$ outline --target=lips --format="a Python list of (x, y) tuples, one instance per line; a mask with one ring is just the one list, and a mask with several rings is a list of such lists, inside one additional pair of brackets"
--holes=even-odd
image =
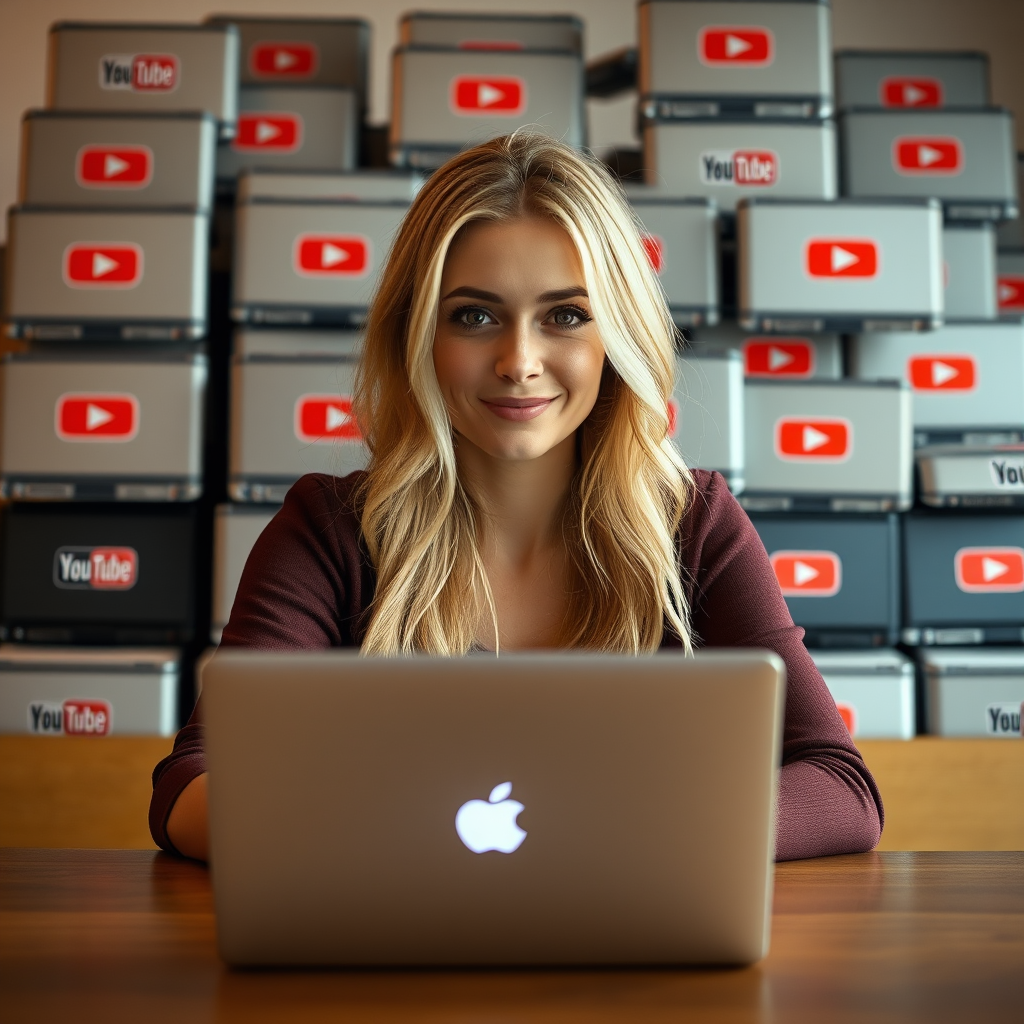
[(527, 398), (518, 398), (504, 397), (490, 400), (482, 400), (483, 404), (493, 413), (500, 418), (518, 422), (530, 420), (542, 414), (556, 400), (552, 398), (535, 397)]

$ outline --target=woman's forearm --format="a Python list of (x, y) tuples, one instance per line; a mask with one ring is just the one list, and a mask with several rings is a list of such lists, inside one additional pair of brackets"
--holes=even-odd
[(209, 841), (207, 799), (207, 774), (203, 773), (192, 780), (179, 795), (169, 815), (166, 828), (167, 834), (174, 846), (182, 855), (202, 861), (208, 861)]

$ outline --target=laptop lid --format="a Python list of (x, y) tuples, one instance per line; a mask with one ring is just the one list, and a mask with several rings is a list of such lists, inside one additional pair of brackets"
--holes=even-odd
[(774, 810), (784, 696), (784, 664), (772, 653), (751, 651), (643, 658), (573, 654), (521, 654), (501, 657), (365, 659), (352, 652), (273, 653), (223, 649), (202, 672), (210, 777), (211, 865), (221, 954), (232, 964), (750, 963), (767, 953), (774, 849)]

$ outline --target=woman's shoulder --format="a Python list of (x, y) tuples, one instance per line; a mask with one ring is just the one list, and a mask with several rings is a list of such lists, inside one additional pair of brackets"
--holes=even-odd
[(691, 469), (692, 484), (686, 510), (680, 523), (677, 537), (684, 565), (695, 568), (711, 559), (730, 558), (751, 543), (760, 546), (755, 529), (748, 516), (730, 490), (723, 476), (718, 472), (699, 469)]

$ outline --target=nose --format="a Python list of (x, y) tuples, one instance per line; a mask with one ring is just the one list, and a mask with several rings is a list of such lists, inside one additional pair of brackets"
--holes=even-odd
[(498, 376), (513, 383), (523, 383), (541, 376), (544, 371), (542, 341), (536, 334), (532, 323), (525, 319), (513, 321), (497, 340), (497, 349), (495, 363), (495, 371)]

